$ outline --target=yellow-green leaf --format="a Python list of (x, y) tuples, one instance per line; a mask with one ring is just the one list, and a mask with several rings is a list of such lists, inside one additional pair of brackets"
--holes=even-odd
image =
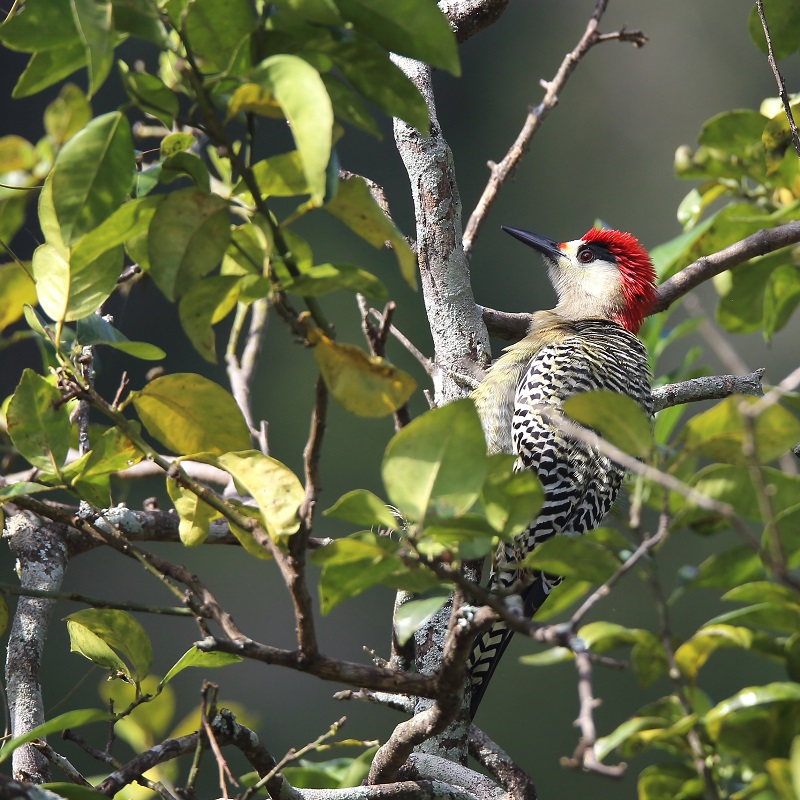
[(3, 300), (0, 306), (0, 332), (21, 318), (26, 304), (36, 304), (36, 291), (33, 279), (22, 267), (15, 263), (0, 264), (0, 296)]
[(166, 484), (168, 493), (174, 505), (179, 517), (179, 536), (182, 543), (188, 547), (195, 546), (203, 543), (208, 533), (209, 522), (222, 515), (199, 498), (196, 494), (181, 486), (175, 481), (168, 478)]
[(217, 459), (219, 465), (229, 473), (243, 492), (248, 494), (257, 502), (263, 522), (268, 532), (273, 538), (293, 534), (299, 529), (298, 511), (304, 499), (304, 490), (302, 484), (291, 470), (279, 461), (254, 450), (240, 452), (226, 452)]
[(337, 343), (315, 330), (312, 340), (315, 344), (314, 355), (325, 383), (335, 398), (346, 409), (359, 416), (376, 417), (388, 415), (402, 406), (413, 394), (416, 384), (412, 377), (395, 367), (383, 358), (368, 355), (356, 346)]
[(180, 455), (208, 452), (215, 454), (247, 448), (250, 443), (249, 429), (234, 398), (217, 384), (195, 373), (175, 373), (158, 378), (149, 383), (140, 391), (132, 393), (133, 404), (147, 431), (172, 451)]

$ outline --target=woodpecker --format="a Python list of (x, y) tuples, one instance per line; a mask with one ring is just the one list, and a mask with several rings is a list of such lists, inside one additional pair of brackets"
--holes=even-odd
[[(655, 272), (648, 253), (631, 234), (614, 230), (591, 229), (580, 239), (560, 243), (532, 232), (503, 226), (503, 230), (541, 253), (559, 301), (554, 309), (535, 312), (526, 337), (507, 348), (472, 395), (484, 429), (489, 453), (509, 453), (516, 456), (515, 470), (532, 469), (542, 484), (545, 494), (542, 508), (530, 527), (509, 543), (501, 543), (495, 556), (488, 588), (502, 590), (519, 603), (522, 613), (531, 618), (561, 578), (519, 566), (533, 547), (555, 535), (577, 536), (598, 527), (612, 507), (625, 471), (597, 451), (567, 436), (551, 421), (560, 414), (561, 401), (578, 393), (603, 389), (629, 395), (652, 417), (650, 373), (646, 348), (635, 335), (655, 304)], [(473, 718), (492, 674), (513, 633), (500, 621), (476, 641), (468, 665), (472, 685), (471, 712)]]

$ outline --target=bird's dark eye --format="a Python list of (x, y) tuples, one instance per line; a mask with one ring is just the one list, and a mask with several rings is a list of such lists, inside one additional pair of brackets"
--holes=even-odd
[(578, 250), (577, 257), (580, 263), (586, 264), (590, 263), (595, 260), (595, 254), (587, 246)]

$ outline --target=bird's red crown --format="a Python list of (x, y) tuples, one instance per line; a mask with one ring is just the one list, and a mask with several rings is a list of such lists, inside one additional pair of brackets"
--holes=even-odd
[(656, 298), (655, 286), (656, 274), (650, 256), (636, 238), (629, 233), (615, 230), (591, 228), (581, 239), (585, 242), (593, 242), (605, 247), (614, 258), (622, 279), (622, 290), (624, 306), (615, 320), (626, 329), (634, 333), (638, 332), (643, 320), (654, 309)]

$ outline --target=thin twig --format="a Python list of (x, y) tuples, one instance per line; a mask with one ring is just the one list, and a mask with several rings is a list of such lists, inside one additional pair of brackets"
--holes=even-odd
[(537, 106), (529, 108), (523, 127), (504, 158), (497, 164), (489, 162), (490, 178), (464, 230), (463, 243), (465, 253), (469, 256), (478, 233), (500, 190), (529, 148), (532, 139), (546, 118), (558, 102), (559, 94), (580, 62), (592, 47), (602, 42), (613, 40), (632, 42), (637, 48), (643, 46), (648, 38), (640, 31), (621, 31), (605, 34), (598, 33), (598, 26), (609, 0), (598, 0), (584, 32), (575, 48), (565, 56), (552, 80), (540, 82), (546, 93)]
[[(433, 377), (437, 369), (435, 363), (424, 355), (403, 333), (392, 324), (389, 324), (389, 330), (391, 334), (418, 362), (429, 375)], [(382, 325), (384, 324), (384, 316), (376, 308), (369, 308), (369, 314)]]
[(763, 5), (763, 0), (756, 0), (756, 5), (765, 36), (768, 52), (768, 61), (777, 83), (779, 94), (788, 122), (791, 133), (793, 145), (800, 158), (800, 136), (793, 115), (783, 76), (779, 70), (774, 55), (771, 37), (766, 18)]

